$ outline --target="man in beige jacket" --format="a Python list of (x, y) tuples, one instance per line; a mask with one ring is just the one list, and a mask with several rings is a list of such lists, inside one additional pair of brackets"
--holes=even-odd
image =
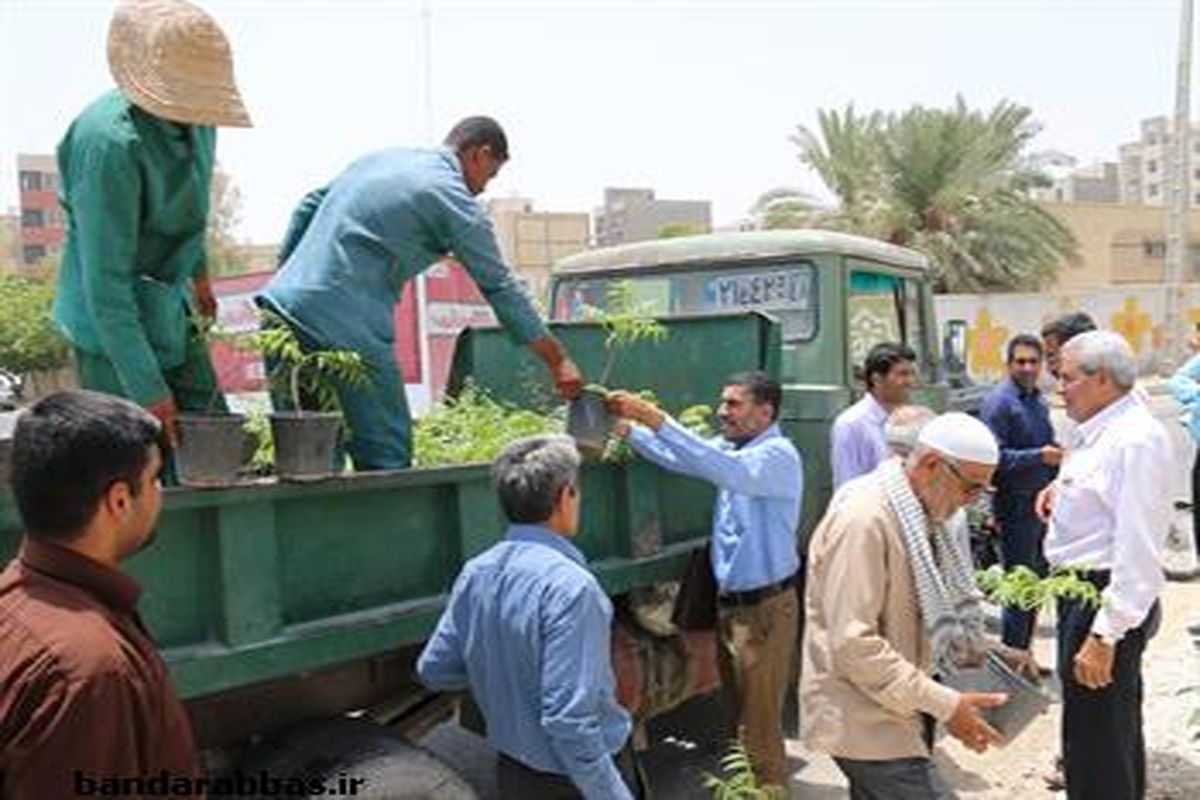
[(908, 458), (887, 460), (852, 492), (838, 493), (813, 535), (809, 550), (803, 666), (800, 690), (802, 736), (808, 748), (831, 755), (849, 780), (852, 799), (952, 797), (931, 763), (932, 721), (944, 722), (951, 734), (979, 753), (1000, 741), (1000, 735), (982, 719), (980, 709), (1004, 703), (1005, 695), (961, 693), (932, 679), (931, 671), (947, 673), (977, 658), (986, 649), (970, 567), (941, 524), (988, 487), (999, 455), (995, 440), (984, 425), (968, 415), (951, 413), (936, 418), (924, 426)]

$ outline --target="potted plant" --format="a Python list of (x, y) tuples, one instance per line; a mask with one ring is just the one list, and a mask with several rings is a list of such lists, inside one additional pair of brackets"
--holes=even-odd
[[(223, 408), (217, 409), (222, 390), (218, 381), (204, 410), (185, 412), (178, 416), (176, 429), (178, 436), (175, 452), (176, 474), (181, 485), (199, 488), (212, 488), (232, 485), (237, 482), (244, 463), (246, 436), (244, 430), (246, 419), (244, 415), (232, 413)], [(219, 332), (214, 328), (215, 320), (205, 319), (194, 321), (196, 334), (207, 345), (215, 341), (227, 341), (237, 347), (237, 337)]]
[(253, 336), (253, 342), (268, 364), (268, 380), (274, 395), (289, 398), (290, 410), (273, 412), (269, 416), (275, 459), (275, 472), (281, 479), (303, 481), (327, 478), (336, 472), (335, 463), (343, 417), (337, 393), (337, 386), (363, 387), (368, 383), (368, 369), (360, 354), (348, 350), (304, 348), (289, 325), (280, 320), (268, 317), (267, 324)]
[(605, 385), (621, 351), (640, 341), (662, 342), (669, 334), (667, 328), (654, 319), (649, 304), (637, 302), (633, 283), (626, 279), (608, 285), (604, 309), (591, 309), (590, 318), (600, 323), (606, 334), (604, 343), (606, 358), (598, 382), (584, 387), (579, 397), (571, 402), (568, 412), (568, 432), (584, 449), (603, 450), (613, 420), (604, 404), (608, 391)]

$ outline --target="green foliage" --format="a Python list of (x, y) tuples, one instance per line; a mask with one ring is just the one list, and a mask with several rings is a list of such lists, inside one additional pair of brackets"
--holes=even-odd
[(786, 796), (783, 787), (773, 785), (761, 786), (756, 775), (748, 752), (742, 743), (734, 741), (721, 761), (722, 778), (705, 771), (703, 778), (705, 788), (711, 791), (714, 800), (782, 800)]
[(261, 412), (252, 412), (247, 416), (243, 429), (255, 444), (255, 449), (250, 462), (250, 470), (257, 475), (269, 475), (273, 470), (275, 455), (272, 431), (268, 415)]
[(603, 388), (616, 361), (619, 351), (640, 341), (662, 342), (669, 336), (669, 330), (654, 318), (652, 304), (637, 301), (634, 283), (628, 279), (610, 283), (606, 288), (605, 309), (588, 308), (588, 318), (599, 323), (607, 333), (605, 340), (606, 360), (597, 387)]
[(672, 238), (678, 238), (703, 234), (705, 232), (704, 227), (695, 223), (685, 222), (670, 222), (659, 227), (657, 234), (657, 238), (663, 239)]
[(714, 412), (711, 406), (700, 404), (685, 408), (678, 416), (680, 423), (701, 437), (711, 437), (715, 432), (711, 423), (712, 417)]
[(414, 426), (414, 466), (432, 467), (492, 461), (505, 446), (518, 439), (539, 434), (562, 433), (566, 426), (560, 414), (542, 414), (497, 402), (487, 392), (468, 381), (457, 397), (448, 398), (417, 420)]
[(0, 367), (18, 375), (36, 371), (57, 369), (69, 363), (70, 349), (68, 342), (59, 332), (51, 316), (54, 288), (54, 283), (18, 275), (0, 274)]
[(1032, 291), (1052, 283), (1061, 265), (1077, 258), (1077, 243), (1066, 225), (1031, 199), (1028, 188), (1045, 183), (1046, 177), (1032, 168), (1024, 149), (1039, 130), (1027, 108), (1004, 100), (987, 112), (969, 109), (961, 98), (949, 110), (914, 106), (901, 113), (862, 115), (853, 108), (819, 111), (817, 131), (800, 126), (794, 138), (802, 162), (814, 170), (837, 199), (836, 208), (804, 210), (804, 197), (796, 193), (767, 193), (758, 205), (788, 212), (766, 217), (775, 224), (823, 227), (875, 237), (924, 252), (933, 262), (936, 288), (941, 291)]
[(1018, 566), (1006, 572), (997, 564), (988, 569), (977, 571), (976, 578), (978, 585), (991, 601), (1000, 605), (1029, 610), (1037, 609), (1047, 605), (1056, 598), (1072, 599), (1097, 607), (1101, 604), (1101, 595), (1093, 584), (1081, 578), (1077, 569), (1056, 569), (1044, 578), (1039, 577), (1033, 570), (1025, 566)]
[(268, 325), (244, 338), (247, 344), (262, 353), (264, 357), (275, 361), (276, 365), (267, 376), (273, 390), (286, 393), (290, 397), (295, 409), (307, 411), (341, 411), (336, 391), (338, 383), (358, 388), (367, 385), (369, 378), (369, 369), (359, 353), (346, 350), (306, 350), (296, 337), (291, 327), (276, 317), (268, 316)]

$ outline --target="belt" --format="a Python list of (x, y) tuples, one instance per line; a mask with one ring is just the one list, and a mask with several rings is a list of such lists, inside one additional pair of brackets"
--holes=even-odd
[(718, 603), (723, 606), (753, 606), (782, 592), (791, 588), (794, 583), (797, 574), (793, 574), (782, 580), (766, 586), (749, 590), (718, 593)]

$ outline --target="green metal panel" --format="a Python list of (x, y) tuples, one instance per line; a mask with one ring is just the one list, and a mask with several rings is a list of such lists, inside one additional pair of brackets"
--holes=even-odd
[[(142, 613), (161, 646), (182, 696), (195, 697), (389, 652), (425, 639), (464, 560), (497, 541), (504, 529), (486, 464), (462, 467), (353, 475), (307, 485), (269, 483), (223, 490), (168, 489), (155, 542), (129, 562), (128, 569), (143, 585)], [(656, 469), (636, 461), (627, 465), (588, 464), (582, 477), (584, 502), (579, 542), (605, 588), (613, 594), (679, 576), (688, 552), (709, 535), (709, 514), (692, 514), (696, 483), (672, 478), (666, 490)], [(10, 494), (0, 490), (0, 559), (14, 554), (21, 533)], [(675, 498), (671, 488), (687, 494)]]
[[(665, 342), (640, 342), (622, 350), (606, 382), (610, 388), (652, 389), (667, 408), (674, 411), (696, 404), (714, 404), (726, 377), (732, 373), (752, 369), (761, 369), (779, 375), (779, 323), (760, 313), (730, 315), (701, 316), (663, 321), (670, 332)], [(459, 335), (450, 377), (450, 392), (458, 391), (467, 376), (498, 398), (519, 406), (547, 409), (560, 402), (552, 390), (546, 368), (528, 349), (515, 344), (505, 332), (497, 328), (469, 328)], [(594, 322), (553, 323), (550, 330), (562, 341), (589, 381), (599, 380), (605, 359), (604, 330)]]

